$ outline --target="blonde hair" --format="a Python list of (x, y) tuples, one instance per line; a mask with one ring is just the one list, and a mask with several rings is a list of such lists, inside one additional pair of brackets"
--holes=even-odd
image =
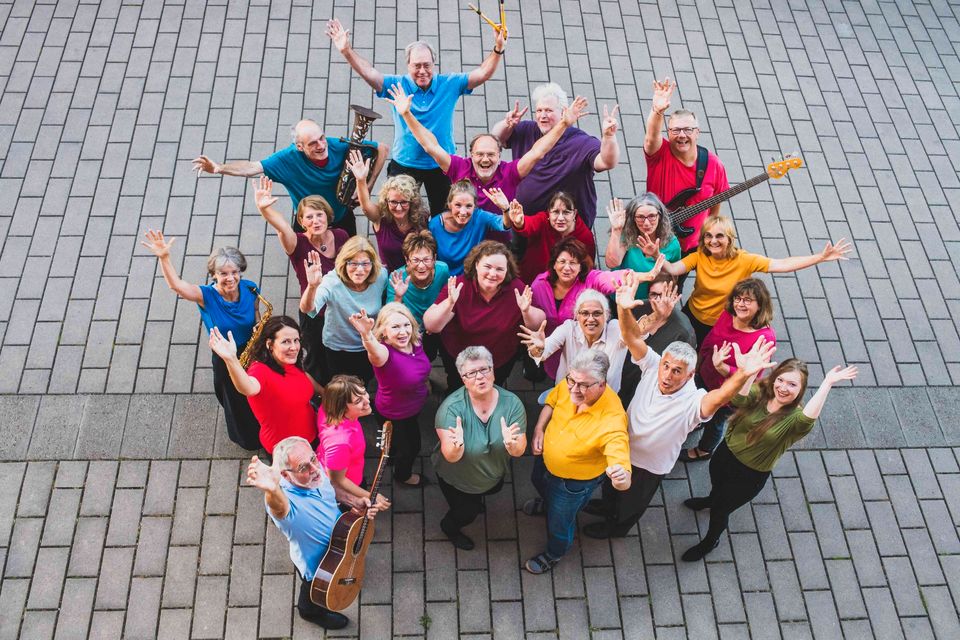
[(378, 200), (378, 208), (382, 218), (392, 223), (394, 222), (393, 214), (388, 204), (388, 195), (390, 191), (397, 191), (410, 201), (408, 217), (414, 229), (424, 229), (424, 221), (427, 216), (421, 194), (417, 182), (408, 175), (402, 174), (388, 178), (380, 190)]
[(419, 329), (419, 325), (412, 313), (405, 305), (399, 302), (390, 302), (382, 307), (378, 313), (376, 321), (373, 330), (373, 334), (379, 341), (383, 341), (386, 331), (387, 317), (395, 313), (398, 313), (404, 316), (411, 324), (413, 334), (412, 338), (412, 342), (415, 346), (421, 344), (421, 338)]
[(326, 217), (326, 222), (328, 227), (332, 227), (334, 220), (334, 213), (331, 206), (324, 197), (317, 195), (310, 195), (301, 199), (298, 204), (296, 212), (296, 218), (297, 222), (303, 225), (303, 220), (302, 216), (307, 208), (318, 210), (324, 213)]
[(372, 244), (365, 238), (358, 236), (354, 236), (347, 241), (342, 247), (336, 257), (335, 264), (335, 270), (341, 280), (345, 283), (349, 281), (347, 270), (347, 262), (353, 260), (359, 253), (366, 253), (372, 264), (370, 272), (365, 282), (367, 285), (374, 283), (379, 276), (382, 265), (378, 255)]
[(705, 239), (706, 229), (716, 226), (719, 227), (719, 231), (723, 233), (728, 237), (729, 241), (725, 254), (720, 258), (727, 259), (735, 257), (741, 250), (735, 246), (737, 235), (732, 220), (728, 217), (723, 215), (715, 214), (706, 218), (700, 230), (698, 246), (699, 250), (706, 255), (711, 255), (706, 246)]

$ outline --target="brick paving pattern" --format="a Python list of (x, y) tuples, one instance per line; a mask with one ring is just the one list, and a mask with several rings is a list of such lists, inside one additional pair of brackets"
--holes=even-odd
[[(699, 112), (705, 144), (722, 156), (732, 184), (758, 174), (771, 157), (798, 150), (806, 167), (736, 198), (729, 206), (744, 247), (777, 256), (812, 252), (843, 235), (855, 241), (855, 260), (768, 279), (776, 298), (779, 356), (796, 355), (809, 361), (815, 383), (826, 366), (845, 360), (861, 367), (856, 386), (835, 390), (815, 433), (782, 461), (764, 494), (731, 519), (731, 533), (705, 564), (675, 562), (707, 523), (680, 503), (709, 486), (705, 464), (676, 468), (633, 537), (611, 543), (583, 540), (550, 576), (527, 576), (518, 565), (542, 545), (543, 525), (516, 510), (530, 493), (528, 457), (514, 463), (516, 482), (488, 502), (488, 514), (469, 529), (479, 550), (457, 553), (438, 530), (443, 501), (437, 489), (394, 491), (395, 509), (379, 519), (367, 585), (343, 635), (494, 638), (960, 637), (960, 469), (953, 446), (960, 446), (960, 225), (960, 25), (956, 3), (873, 2), (508, 0), (509, 52), (493, 79), (461, 102), (454, 131), (459, 145), (500, 118), (515, 98), (528, 105), (531, 87), (550, 79), (590, 99), (592, 113), (582, 126), (597, 135), (602, 104), (621, 104), (621, 165), (598, 180), (600, 206), (611, 196), (631, 196), (645, 183), (642, 143), (653, 78), (669, 75), (680, 83), (675, 103)], [(321, 637), (292, 613), (294, 579), (284, 540), (265, 518), (257, 492), (240, 485), (241, 453), (228, 440), (211, 391), (208, 347), (193, 304), (175, 300), (137, 238), (149, 226), (178, 237), (173, 260), (186, 278), (201, 283), (210, 249), (237, 243), (251, 260), (248, 272), (278, 309), (295, 311), (297, 288), (279, 244), (251, 204), (250, 188), (241, 178), (196, 177), (188, 161), (203, 152), (216, 159), (260, 159), (289, 142), (288, 126), (303, 116), (316, 118), (334, 136), (348, 133), (351, 102), (390, 112), (330, 47), (323, 24), (334, 13), (352, 30), (354, 46), (385, 72), (402, 67), (403, 45), (420, 37), (439, 44), (441, 72), (477, 66), (492, 42), (489, 29), (460, 0), (236, 2), (0, 1), (0, 373), (0, 637)], [(393, 139), (387, 118), (372, 131), (377, 140)], [(602, 212), (596, 227), (602, 252), (608, 228)], [(514, 385), (528, 400), (537, 393), (519, 379)]]

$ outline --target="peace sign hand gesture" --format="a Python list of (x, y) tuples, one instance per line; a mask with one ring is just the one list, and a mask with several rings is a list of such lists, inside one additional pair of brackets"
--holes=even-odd
[(508, 128), (512, 129), (521, 121), (523, 116), (529, 111), (529, 106), (525, 107), (521, 110), (519, 100), (516, 100), (514, 109), (507, 113), (504, 119), (504, 122)]
[(616, 118), (617, 113), (619, 110), (619, 105), (615, 104), (612, 110), (608, 110), (608, 108), (605, 104), (603, 111), (604, 115), (601, 128), (603, 137), (611, 137), (615, 135), (618, 129), (618, 122)]

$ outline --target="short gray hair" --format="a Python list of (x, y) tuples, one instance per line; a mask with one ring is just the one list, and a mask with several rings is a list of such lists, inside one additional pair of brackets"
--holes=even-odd
[(425, 41), (419, 40), (408, 44), (405, 48), (405, 58), (407, 63), (409, 64), (411, 55), (414, 49), (421, 47), (427, 49), (430, 53), (432, 62), (436, 63), (436, 54), (432, 45)]
[(534, 89), (532, 95), (531, 100), (535, 108), (540, 101), (548, 97), (554, 97), (557, 101), (560, 107), (565, 107), (569, 106), (569, 101), (567, 93), (556, 83), (551, 82), (539, 86)]
[(247, 261), (244, 255), (238, 248), (230, 246), (226, 246), (213, 251), (208, 258), (207, 265), (208, 275), (212, 277), (220, 269), (228, 262), (233, 264), (240, 272), (244, 272), (247, 267)]
[(609, 319), (611, 314), (608, 298), (598, 291), (593, 289), (586, 289), (579, 294), (576, 300), (574, 310), (574, 314), (578, 313), (582, 305), (588, 302), (595, 302), (599, 304), (604, 312), (607, 319)]
[(591, 376), (595, 380), (601, 382), (606, 382), (606, 378), (610, 363), (609, 358), (605, 352), (599, 349), (593, 348), (579, 352), (568, 366), (568, 370), (574, 370)]
[(668, 355), (686, 364), (688, 373), (696, 370), (698, 355), (695, 349), (687, 343), (682, 341), (674, 341), (667, 346), (661, 355), (662, 358)]
[(676, 109), (670, 116), (672, 118), (683, 117), (690, 116), (699, 127), (698, 118), (694, 112), (686, 109)]
[(301, 124), (306, 123), (311, 123), (322, 131), (324, 131), (322, 127), (319, 123), (314, 120), (306, 118), (297, 122), (290, 126), (291, 141), (295, 143), (299, 142), (299, 131)]
[(298, 444), (302, 444), (312, 451), (312, 445), (305, 439), (298, 436), (290, 436), (277, 443), (274, 447), (272, 455), (272, 467), (279, 470), (289, 470), (289, 456), (291, 452)]
[(469, 361), (483, 361), (493, 368), (493, 358), (491, 353), (485, 346), (468, 346), (460, 352), (456, 359), (455, 363), (458, 373), (461, 373), (464, 364)]

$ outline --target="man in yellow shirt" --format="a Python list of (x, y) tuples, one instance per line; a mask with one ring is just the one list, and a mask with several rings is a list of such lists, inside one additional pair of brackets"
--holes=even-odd
[(535, 427), (532, 450), (537, 457), (531, 479), (541, 497), (528, 500), (523, 511), (529, 515), (546, 515), (548, 534), (547, 549), (526, 562), (525, 567), (530, 573), (539, 574), (549, 571), (572, 546), (576, 525), (576, 517), (604, 476), (608, 476), (614, 488), (621, 491), (627, 490), (631, 485), (629, 443), (626, 414), (617, 395), (605, 382), (610, 359), (600, 349), (590, 349), (579, 353), (569, 366), (568, 374), (550, 393)]

